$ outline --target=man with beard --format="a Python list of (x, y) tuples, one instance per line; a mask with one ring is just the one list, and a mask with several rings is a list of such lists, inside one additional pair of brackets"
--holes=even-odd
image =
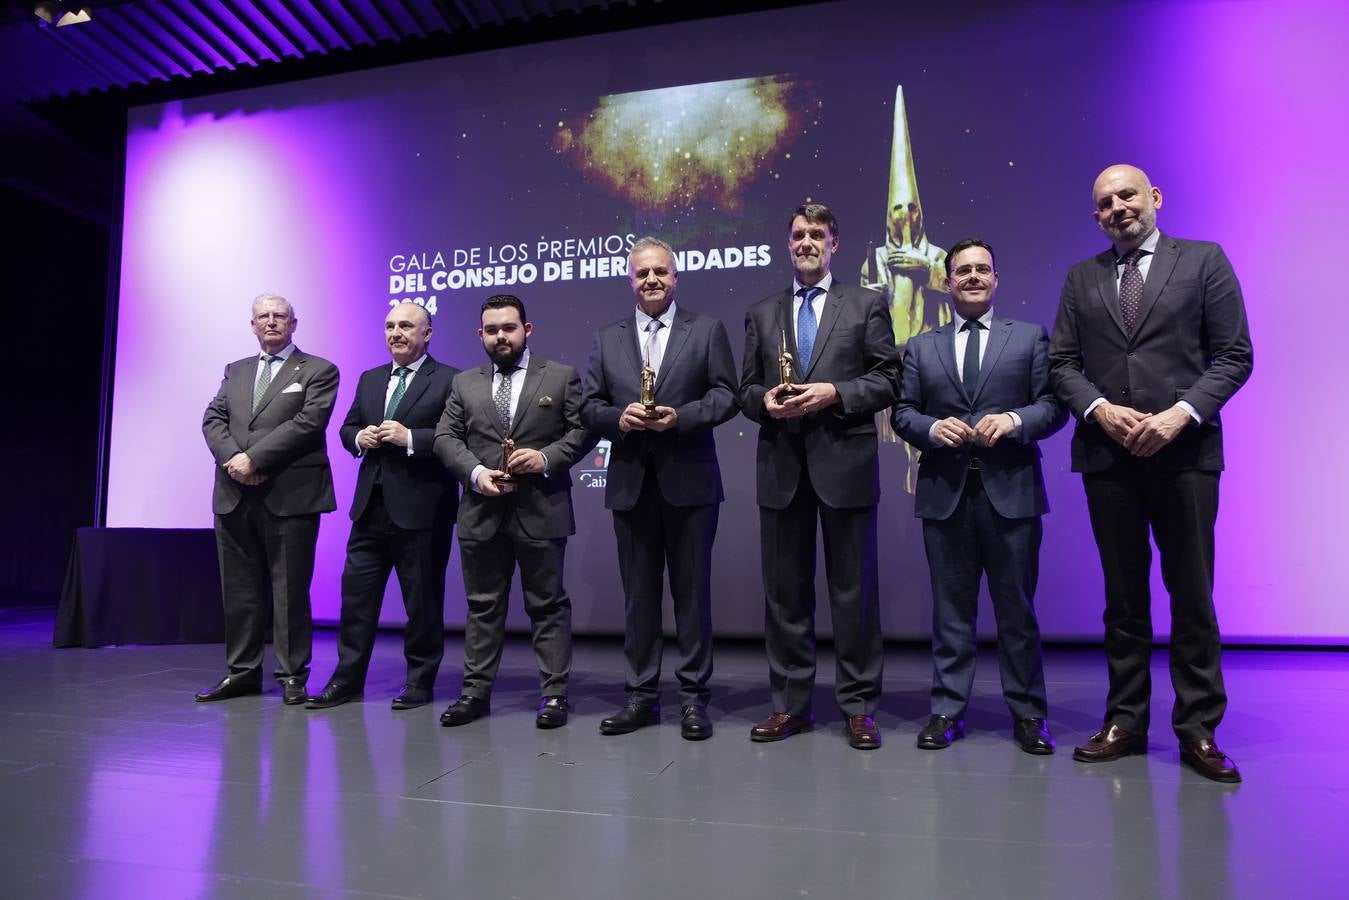
[(575, 531), (569, 467), (596, 443), (579, 422), (580, 384), (575, 368), (532, 355), (527, 346), (532, 330), (520, 298), (504, 294), (490, 297), (482, 304), (480, 335), (490, 363), (456, 375), (435, 435), (434, 452), (466, 490), (459, 506), (457, 521), (467, 605), (462, 696), (441, 715), (441, 725), (459, 727), (489, 712), (490, 696), (501, 656), (507, 604), (513, 571), (518, 568), (542, 685), (535, 724), (550, 729), (567, 723), (567, 688), (571, 662), (571, 605), (563, 584), (565, 541)]
[[(756, 489), (760, 515), (762, 564), (766, 604), (765, 631), (774, 713), (751, 730), (752, 741), (778, 741), (813, 726), (811, 706), (816, 666), (814, 590), (817, 518), (823, 533), (837, 669), (836, 700), (845, 717), (848, 742), (856, 749), (879, 748), (881, 739), (873, 717), (881, 692), (883, 648), (878, 611), (877, 513), (879, 482), (875, 414), (896, 400), (898, 359), (887, 305), (877, 292), (838, 283), (830, 274), (830, 260), (838, 245), (838, 224), (831, 210), (819, 203), (798, 206), (790, 219), (788, 249), (795, 273), (793, 286), (759, 301), (748, 310), (739, 403), (746, 416), (759, 424)], [(794, 385), (783, 383), (779, 363), (783, 353), (790, 353)]]
[(1175, 694), (1171, 725), (1179, 740), (1181, 760), (1206, 778), (1226, 782), (1241, 781), (1237, 765), (1217, 747), (1214, 737), (1227, 705), (1220, 665), (1220, 640), (1212, 593), (1219, 478), (1224, 462), (1219, 412), (1252, 372), (1253, 355), (1241, 290), (1229, 261), (1218, 244), (1171, 238), (1155, 228), (1163, 194), (1138, 167), (1117, 164), (1101, 172), (1093, 186), (1094, 217), (1113, 248), (1072, 267), (1065, 282), (1051, 342), (1051, 381), (1058, 397), (1079, 420), (1072, 441), (1072, 470), (1082, 473), (1089, 513), (1105, 577), (1104, 643), (1110, 679), (1103, 727), (1073, 752), (1079, 762), (1100, 762), (1146, 751), (1151, 687), (1149, 669), (1152, 644), (1149, 531), (1156, 542), (1171, 609), (1170, 672)]
[(323, 690), (305, 703), (308, 709), (330, 708), (361, 697), (374, 645), (382, 600), (391, 570), (397, 573), (407, 617), (404, 649), (407, 671), (404, 687), (391, 703), (395, 710), (412, 709), (429, 703), (444, 648), (443, 604), (445, 579), (458, 493), (432, 448), (436, 428), (457, 369), (437, 362), (428, 352), (433, 327), (427, 310), (414, 303), (400, 303), (385, 317), (384, 336), (393, 360), (364, 372), (340, 433), (342, 445), (361, 460), (350, 516), (353, 521), (342, 578), (342, 603), (338, 641), (338, 665)]
[[(736, 414), (734, 363), (726, 330), (719, 320), (675, 305), (678, 273), (673, 252), (665, 242), (647, 236), (635, 242), (629, 256), (629, 277), (637, 309), (596, 334), (583, 392), (581, 419), (588, 429), (612, 442), (605, 491), (606, 507), (612, 510), (625, 603), (624, 657), (628, 705), (600, 723), (601, 734), (623, 734), (660, 721), (659, 686), (662, 650), (662, 609), (664, 570), (668, 564), (678, 650), (682, 737), (693, 741), (709, 738), (714, 728), (706, 710), (712, 669), (711, 562), (720, 502), (725, 499), (712, 429)], [(655, 405), (649, 412), (642, 402), (643, 371), (649, 373)]]
[(1033, 606), (1042, 533), (1041, 516), (1049, 510), (1037, 442), (1061, 429), (1066, 417), (1049, 386), (1048, 338), (1043, 327), (993, 315), (992, 303), (998, 284), (992, 248), (979, 239), (956, 242), (946, 260), (947, 286), (955, 308), (954, 322), (910, 339), (902, 366), (900, 397), (891, 418), (897, 434), (923, 452), (915, 493), (915, 515), (921, 518), (933, 596), (933, 672), (930, 721), (920, 732), (916, 745), (923, 749), (942, 749), (964, 734), (963, 715), (972, 693), (976, 655), (976, 617), (980, 578), (986, 574), (998, 630), (998, 658), (1004, 697), (1014, 720), (1013, 738), (1024, 752), (1048, 756), (1056, 747), (1046, 724), (1047, 704), (1039, 628)]
[(217, 465), (213, 501), (224, 606), (228, 674), (218, 684), (196, 695), (197, 702), (211, 702), (261, 692), (267, 602), (270, 594), (275, 677), (282, 685), (286, 705), (305, 703), (312, 643), (310, 592), (320, 514), (336, 508), (325, 437), (339, 382), (339, 371), (330, 361), (298, 351), (291, 340), (299, 322), (290, 303), (282, 297), (264, 293), (252, 302), (251, 327), (262, 351), (228, 365), (218, 393), (205, 410), (203, 434)]

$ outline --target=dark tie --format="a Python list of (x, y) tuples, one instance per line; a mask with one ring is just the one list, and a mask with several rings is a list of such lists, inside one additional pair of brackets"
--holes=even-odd
[(984, 326), (977, 320), (967, 320), (961, 328), (968, 333), (963, 359), (962, 380), (967, 395), (972, 401), (978, 383), (980, 360), (979, 348), (980, 340), (980, 329)]
[(494, 402), (503, 434), (509, 434), (511, 423), (511, 375), (518, 367), (513, 364), (499, 364), (496, 369), (502, 377), (494, 393)]
[(1119, 297), (1122, 323), (1126, 335), (1133, 336), (1142, 299), (1144, 279), (1137, 263), (1144, 253), (1142, 249), (1134, 249), (1123, 257), (1124, 268), (1119, 282)]
[(399, 380), (392, 393), (387, 404), (385, 414), (385, 419), (392, 419), (396, 410), (406, 391), (408, 377), (412, 370), (407, 367), (400, 367), (395, 370)]
[(654, 372), (659, 372), (659, 368), (662, 357), (658, 335), (660, 330), (663, 326), (663, 322), (658, 319), (652, 319), (645, 327), (648, 334), (646, 347), (647, 365)]
[(261, 357), (263, 364), (261, 372), (255, 384), (255, 389), (253, 399), (253, 412), (256, 412), (272, 381), (272, 372), (271, 363), (278, 358), (265, 354)]
[(818, 324), (812, 301), (823, 290), (818, 287), (802, 288), (797, 294), (802, 297), (802, 304), (798, 314), (797, 329), (797, 341), (799, 360), (799, 368), (803, 378), (809, 367), (817, 332)]

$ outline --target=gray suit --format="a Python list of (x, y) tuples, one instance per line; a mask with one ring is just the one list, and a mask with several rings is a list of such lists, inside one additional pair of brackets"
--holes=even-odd
[[(310, 596), (319, 514), (336, 508), (324, 433), (332, 413), (339, 380), (338, 370), (331, 362), (295, 349), (277, 370), (255, 413), (252, 404), (259, 354), (228, 364), (218, 393), (205, 410), (202, 432), (216, 462), (213, 506), (224, 603), (227, 661), (231, 676), (249, 675), (261, 669), (268, 593), (272, 598), (273, 639), (278, 678), (307, 678), (312, 639)], [(245, 452), (267, 480), (258, 486), (241, 486), (222, 469), (223, 464), (239, 452)]]
[(516, 492), (492, 498), (475, 491), (471, 476), (475, 467), (500, 468), (502, 432), (493, 400), (491, 363), (456, 374), (435, 435), (434, 453), (466, 489), (459, 505), (457, 524), (468, 609), (462, 694), (483, 699), (489, 698), (499, 664), (511, 578), (518, 565), (544, 696), (566, 696), (571, 659), (571, 607), (562, 581), (566, 538), (575, 532), (569, 468), (597, 442), (582, 426), (579, 419), (580, 383), (575, 368), (531, 354), (509, 433), (520, 449), (539, 449), (547, 459), (546, 475), (522, 475)]
[(677, 306), (654, 388), (656, 403), (676, 409), (677, 427), (666, 431), (621, 431), (618, 425), (623, 409), (640, 399), (640, 374), (643, 364), (634, 314), (596, 333), (583, 391), (581, 418), (586, 427), (612, 442), (607, 471), (605, 502), (613, 514), (625, 603), (626, 688), (636, 702), (653, 703), (658, 699), (662, 643), (662, 605), (664, 572), (667, 562), (680, 658), (677, 674), (683, 704), (707, 704), (712, 663), (711, 608), (711, 557), (720, 503), (724, 498), (713, 429), (734, 416), (737, 409), (734, 360), (725, 328), (719, 320)]

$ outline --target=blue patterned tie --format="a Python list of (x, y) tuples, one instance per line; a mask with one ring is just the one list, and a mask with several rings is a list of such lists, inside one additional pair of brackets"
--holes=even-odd
[(396, 371), (399, 380), (392, 393), (387, 404), (385, 414), (385, 419), (392, 419), (396, 410), (406, 391), (408, 377), (412, 370), (407, 367), (399, 367)]
[(797, 294), (803, 299), (798, 315), (797, 330), (797, 343), (801, 374), (803, 378), (810, 365), (818, 324), (812, 301), (823, 290), (818, 287), (802, 288)]

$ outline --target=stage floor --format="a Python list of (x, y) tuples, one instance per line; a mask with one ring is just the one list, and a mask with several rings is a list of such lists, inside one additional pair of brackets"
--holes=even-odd
[[(1269, 898), (1343, 895), (1343, 838), (1349, 815), (1349, 652), (1230, 651), (1224, 660), (1231, 705), (1219, 737), (1246, 777), (1238, 787), (1214, 784), (1181, 767), (1167, 723), (1171, 698), (1164, 653), (1154, 660), (1155, 720), (1150, 754), (1095, 766), (1073, 763), (1070, 747), (1098, 726), (1106, 673), (1098, 650), (1051, 650), (1046, 660), (1057, 755), (1037, 759), (1015, 749), (991, 653), (982, 656), (967, 738), (944, 752), (918, 751), (913, 738), (926, 717), (927, 658), (919, 648), (897, 648), (888, 655), (881, 750), (849, 750), (832, 699), (832, 658), (822, 657), (816, 731), (774, 744), (752, 744), (747, 729), (769, 711), (763, 650), (749, 643), (718, 646), (712, 710), (717, 735), (701, 744), (680, 740), (673, 690), (662, 726), (605, 738), (596, 725), (623, 702), (620, 648), (614, 641), (585, 641), (575, 650), (571, 724), (553, 732), (533, 727), (536, 681), (528, 643), (510, 639), (490, 717), (457, 729), (440, 728), (437, 716), (457, 694), (461, 643), (450, 638), (434, 705), (395, 713), (388, 701), (401, 685), (400, 635), (381, 634), (364, 701), (322, 712), (283, 706), (274, 684), (264, 696), (197, 705), (191, 696), (224, 674), (220, 645), (53, 650), (51, 612), (7, 610), (0, 614), (0, 894), (6, 897), (227, 898), (408, 897), (688, 900), (776, 898)], [(314, 691), (335, 662), (335, 632), (316, 634)]]

